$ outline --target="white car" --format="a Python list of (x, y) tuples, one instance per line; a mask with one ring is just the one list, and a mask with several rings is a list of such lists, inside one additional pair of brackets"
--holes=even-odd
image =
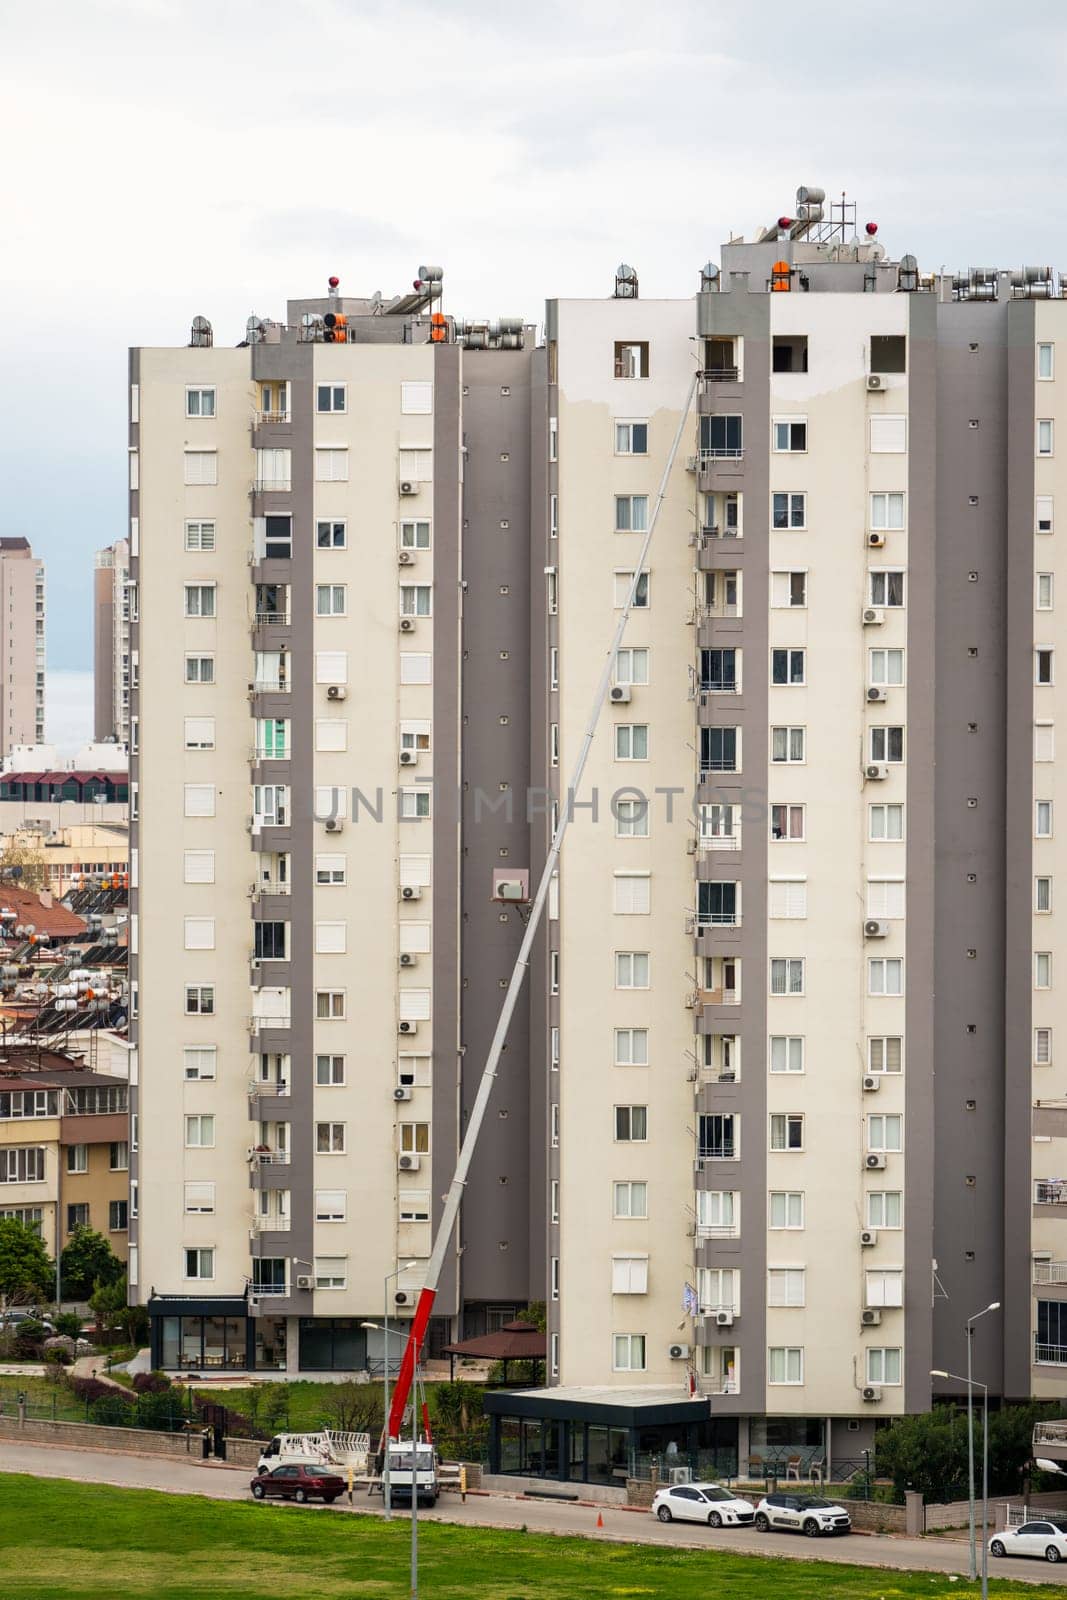
[(1067, 1558), (1067, 1519), (1057, 1517), (1056, 1519), (1029, 1521), (1018, 1527), (1006, 1529), (992, 1537), (989, 1543), (989, 1551), (995, 1557), (1015, 1556), (1039, 1558), (1055, 1564)]
[(843, 1507), (816, 1496), (801, 1494), (773, 1493), (761, 1499), (756, 1509), (755, 1526), (761, 1531), (779, 1530), (801, 1532), (810, 1537), (851, 1533), (851, 1521), (848, 1511)]
[(653, 1499), (651, 1511), (661, 1522), (668, 1523), (674, 1520), (697, 1521), (716, 1528), (725, 1526), (752, 1525), (755, 1513), (752, 1503), (734, 1496), (730, 1490), (712, 1483), (674, 1484), (659, 1490)]

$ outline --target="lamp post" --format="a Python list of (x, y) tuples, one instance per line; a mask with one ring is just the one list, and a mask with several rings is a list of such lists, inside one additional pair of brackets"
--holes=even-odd
[[(410, 1594), (411, 1600), (418, 1600), (418, 1408), (413, 1395), (412, 1403), (411, 1530), (411, 1563)], [(402, 1338), (407, 1337), (398, 1331), (382, 1329), (372, 1322), (363, 1322), (362, 1327), (385, 1332), (387, 1336)], [(416, 1342), (414, 1350), (414, 1371), (418, 1370), (419, 1350)], [(386, 1435), (386, 1462), (388, 1465), (389, 1439)], [(386, 1351), (386, 1365), (388, 1365), (388, 1345)]]
[[(988, 1485), (988, 1385), (971, 1377), (967, 1378), (942, 1370), (931, 1370), (931, 1377), (947, 1378), (959, 1382), (967, 1382), (971, 1385), (976, 1384), (983, 1390), (983, 1440), (981, 1533), (982, 1549), (981, 1572), (981, 1600), (988, 1600), (988, 1552), (987, 1529)], [(971, 1517), (972, 1545), (972, 1563), (973, 1556), (974, 1503), (973, 1498), (973, 1432), (969, 1436), (970, 1463), (972, 1484)]]
[(385, 1352), (383, 1366), (384, 1395), (383, 1430), (385, 1434), (385, 1444), (383, 1466), (383, 1498), (384, 1512), (387, 1519), (391, 1517), (389, 1442), (387, 1430), (389, 1413), (389, 1352), (388, 1339), (390, 1335), (389, 1320), (389, 1285), (405, 1271), (413, 1268), (418, 1264), (414, 1261), (409, 1261), (385, 1276), (383, 1292), (384, 1308), (384, 1330), (378, 1329), (377, 1325), (369, 1322), (363, 1322), (362, 1327), (376, 1331), (385, 1331)]
[(967, 1341), (967, 1378), (969, 1485), (969, 1576), (973, 1582), (977, 1574), (975, 1539), (975, 1490), (973, 1412), (973, 1349), (974, 1325), (982, 1316), (1000, 1309), (1000, 1302), (993, 1302), (966, 1320), (965, 1326)]

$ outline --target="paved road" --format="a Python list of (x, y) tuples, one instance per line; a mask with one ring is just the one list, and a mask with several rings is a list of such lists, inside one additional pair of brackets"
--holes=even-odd
[[(758, 1533), (753, 1529), (716, 1531), (678, 1523), (664, 1525), (650, 1517), (610, 1507), (601, 1508), (605, 1528), (597, 1529), (598, 1508), (517, 1497), (473, 1495), (462, 1505), (457, 1496), (447, 1495), (434, 1511), (419, 1511), (420, 1520), (499, 1528), (527, 1527), (530, 1531), (583, 1536), (607, 1541), (711, 1549), (870, 1566), (965, 1574), (967, 1558), (966, 1542), (939, 1538), (912, 1539), (857, 1535), (843, 1539), (811, 1541), (798, 1536)], [(234, 1500), (249, 1500), (250, 1471), (217, 1465), (4, 1440), (0, 1471)], [(1067, 1571), (1040, 1561), (990, 1560), (991, 1575), (1036, 1583), (1063, 1583), (1067, 1591)], [(280, 1508), (287, 1514), (333, 1515), (348, 1508), (342, 1499), (335, 1508), (264, 1507), (265, 1517)], [(382, 1516), (381, 1501), (357, 1492), (351, 1512)]]

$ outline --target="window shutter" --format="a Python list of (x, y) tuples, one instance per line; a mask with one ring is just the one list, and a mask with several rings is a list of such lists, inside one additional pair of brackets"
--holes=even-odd
[(345, 922), (316, 922), (315, 927), (315, 952), (320, 954), (335, 953), (346, 953), (346, 930), (347, 926)]
[(874, 918), (902, 918), (905, 913), (905, 883), (901, 880), (878, 880), (870, 879), (868, 883), (868, 916)]
[(616, 914), (647, 914), (650, 909), (650, 879), (648, 875), (639, 875), (618, 873), (614, 879), (614, 909)]
[(412, 922), (404, 921), (399, 926), (399, 949), (401, 953), (426, 954), (431, 951), (431, 930), (429, 922)]
[(870, 421), (870, 453), (904, 453), (906, 449), (906, 418), (902, 416), (871, 416)]
[(400, 652), (400, 683), (405, 684), (431, 684), (431, 657), (428, 653), (414, 652)]
[(427, 989), (402, 989), (399, 993), (400, 1016), (402, 1020), (417, 1021), (430, 1020), (430, 1005), (431, 990)]
[(1050, 723), (1036, 723), (1034, 731), (1034, 761), (1052, 761), (1054, 757), (1054, 725)]
[(214, 882), (215, 851), (208, 851), (185, 851), (184, 856), (184, 881), (188, 884), (210, 884)]
[(184, 792), (185, 803), (184, 811), (185, 817), (211, 817), (215, 815), (215, 789), (213, 785), (185, 785)]
[(807, 885), (805, 879), (771, 879), (769, 885), (768, 915), (773, 918), (785, 918), (798, 919), (805, 918), (807, 914)]
[(428, 382), (402, 382), (401, 387), (401, 412), (405, 414), (430, 415), (432, 410), (433, 385)]
[(338, 752), (347, 750), (347, 741), (348, 723), (341, 719), (318, 719), (316, 723), (316, 751), (321, 752)]
[(346, 684), (348, 679), (347, 651), (318, 651), (316, 655), (316, 684)]
[(213, 950), (215, 946), (215, 918), (201, 918), (185, 917), (184, 922), (184, 947), (188, 950)]

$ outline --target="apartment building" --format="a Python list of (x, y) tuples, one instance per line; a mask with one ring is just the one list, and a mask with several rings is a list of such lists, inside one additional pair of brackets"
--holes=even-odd
[(42, 744), (45, 736), (45, 571), (43, 562), (34, 557), (29, 541), (21, 537), (0, 537), (0, 590), (3, 602), (0, 612), (0, 759), (16, 745)]
[[(329, 295), (289, 303), (284, 323), (253, 320), (240, 346), (224, 350), (198, 317), (188, 348), (133, 350), (130, 364), (131, 946), (138, 1209), (132, 1220), (130, 1286), (151, 1311), (155, 1365), (349, 1372), (383, 1356), (382, 1313), (404, 1320), (412, 1311), (500, 995), (523, 931), (519, 907), (501, 897), (500, 882), (526, 881), (530, 733), (528, 694), (532, 338), (519, 322), (459, 329), (439, 314), (440, 270), (421, 269), (414, 291), (387, 301)], [(509, 1077), (472, 1179), (432, 1338), (484, 1331), (511, 1317), (543, 1281), (541, 1112), (531, 1139), (525, 1019), (508, 1048)]]
[(93, 604), (94, 610), (94, 738), (99, 741), (112, 740), (127, 745), (129, 738), (130, 673), (130, 622), (127, 586), (129, 575), (129, 540), (124, 538), (95, 553)]

